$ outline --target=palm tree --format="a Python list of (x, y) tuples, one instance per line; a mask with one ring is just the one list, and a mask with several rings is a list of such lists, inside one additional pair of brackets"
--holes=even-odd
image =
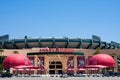
[(13, 51), (14, 54), (19, 54), (19, 52), (17, 51)]

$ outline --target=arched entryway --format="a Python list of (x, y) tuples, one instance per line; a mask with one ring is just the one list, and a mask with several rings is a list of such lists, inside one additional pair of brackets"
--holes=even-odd
[(53, 62), (49, 62), (49, 74), (62, 74), (62, 62), (60, 61), (51, 61)]

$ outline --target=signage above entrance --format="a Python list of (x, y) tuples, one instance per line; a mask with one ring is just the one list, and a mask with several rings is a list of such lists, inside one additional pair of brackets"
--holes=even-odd
[(73, 52), (74, 54), (74, 49), (68, 48), (40, 48), (39, 52)]

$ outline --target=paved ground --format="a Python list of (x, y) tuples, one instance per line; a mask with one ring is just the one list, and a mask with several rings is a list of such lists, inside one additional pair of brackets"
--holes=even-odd
[(0, 78), (0, 80), (120, 80), (120, 77), (69, 77), (65, 78), (57, 77), (14, 77), (10, 78)]

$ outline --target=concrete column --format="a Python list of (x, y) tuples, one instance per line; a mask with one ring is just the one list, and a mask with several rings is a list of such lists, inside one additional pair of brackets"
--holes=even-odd
[(65, 55), (62, 61), (62, 65), (63, 65), (62, 71), (64, 71), (64, 73), (67, 73), (67, 64), (68, 56)]
[[(85, 55), (84, 54), (85, 58), (85, 66), (88, 66), (88, 54), (87, 56)], [(85, 73), (89, 74), (88, 73), (88, 68), (86, 68)]]
[(77, 56), (75, 54), (74, 59), (74, 74), (77, 74)]
[(45, 74), (49, 74), (49, 55), (45, 55), (44, 58), (45, 58), (44, 65), (45, 70)]
[(116, 62), (114, 69), (114, 72), (117, 72), (118, 71), (118, 67), (117, 56), (114, 56), (114, 59)]
[[(38, 66), (38, 56), (36, 55), (34, 55), (34, 66)], [(37, 70), (34, 70), (34, 74), (38, 73), (37, 72)]]
[(10, 73), (13, 74), (13, 68), (10, 68)]
[(34, 55), (34, 66), (37, 66), (38, 61), (36, 60), (38, 59), (37, 55)]

